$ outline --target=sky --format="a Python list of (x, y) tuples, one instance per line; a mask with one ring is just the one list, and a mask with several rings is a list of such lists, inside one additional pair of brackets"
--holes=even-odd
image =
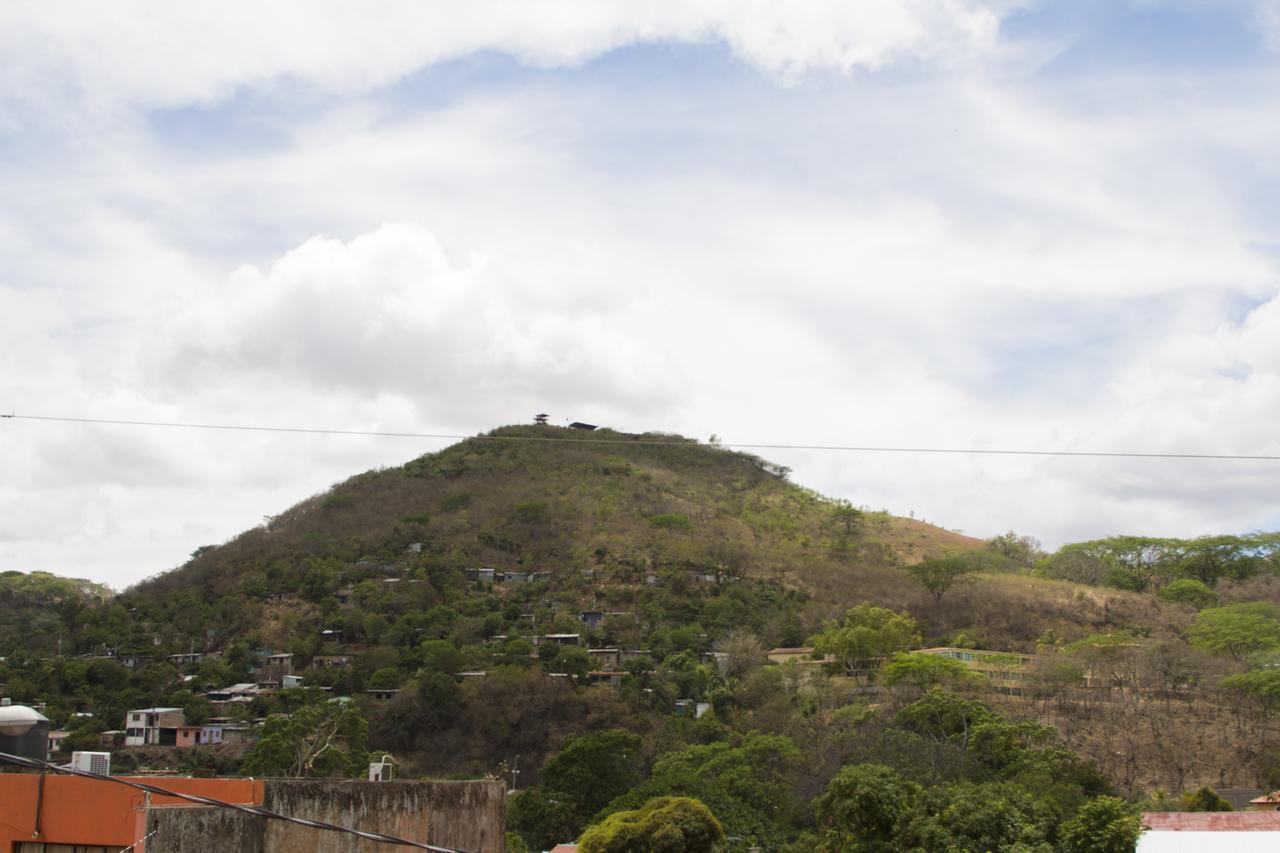
[[(534, 415), (746, 443), (1259, 455), (1280, 452), (1280, 0), (951, 0), (591, 2), (309, 2), (115, 5), (16, 0), (0, 10), (0, 414), (470, 435)], [(444, 440), (181, 430), (0, 418), (0, 570), (43, 570), (125, 586), (165, 570), (362, 470), (395, 465), (451, 443)], [(777, 451), (764, 452), (816, 491), (986, 538), (1012, 529), (1047, 546), (1123, 533), (1188, 536), (1280, 528), (1280, 462)]]

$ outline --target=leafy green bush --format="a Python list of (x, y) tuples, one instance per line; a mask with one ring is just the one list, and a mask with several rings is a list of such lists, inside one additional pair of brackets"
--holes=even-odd
[(726, 840), (724, 829), (708, 808), (698, 800), (687, 797), (659, 797), (650, 800), (637, 810), (617, 812), (583, 834), (578, 848), (582, 853), (710, 853)]
[(472, 497), (469, 493), (463, 492), (460, 492), (442, 497), (439, 504), (441, 512), (447, 513), (451, 513), (467, 507), (471, 504)]
[(1198, 610), (1218, 604), (1218, 595), (1202, 581), (1192, 578), (1185, 578), (1171, 582), (1160, 590), (1159, 596), (1166, 601), (1188, 605)]

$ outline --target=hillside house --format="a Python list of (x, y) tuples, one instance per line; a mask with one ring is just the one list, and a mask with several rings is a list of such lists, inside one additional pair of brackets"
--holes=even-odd
[(323, 654), (313, 656), (312, 661), (312, 666), (324, 668), (340, 668), (349, 666), (353, 663), (354, 657), (348, 654)]
[(558, 645), (577, 646), (582, 644), (582, 638), (580, 634), (548, 634), (533, 638), (535, 646), (547, 643), (553, 643)]
[(1248, 809), (1255, 811), (1280, 811), (1280, 790), (1279, 790), (1253, 798), (1248, 801)]
[(724, 675), (727, 671), (729, 660), (729, 653), (721, 651), (708, 651), (702, 653), (700, 657), (701, 663), (715, 666), (717, 671), (720, 675)]
[(476, 568), (468, 568), (464, 569), (464, 574), (469, 581), (477, 582), (485, 584), (491, 584), (495, 582), (497, 571), (495, 568), (482, 567)]
[(177, 745), (177, 729), (185, 726), (185, 712), (180, 708), (157, 707), (153, 708), (130, 710), (126, 716), (125, 729), (125, 746), (168, 745)]
[(603, 667), (611, 669), (616, 669), (621, 665), (622, 659), (622, 653), (620, 649), (616, 648), (588, 648), (588, 654), (598, 660)]
[(202, 726), (194, 726), (184, 725), (174, 728), (174, 746), (180, 748), (191, 748), (200, 743), (200, 737), (202, 733)]
[(599, 671), (592, 671), (587, 673), (588, 683), (592, 685), (603, 685), (615, 688), (621, 687), (622, 680), (628, 674), (622, 671), (604, 670)]
[(291, 653), (267, 654), (259, 659), (257, 668), (259, 673), (273, 678), (277, 678), (294, 673), (294, 657)]
[(808, 662), (813, 660), (814, 647), (780, 647), (769, 650), (766, 655), (770, 662), (780, 664), (794, 661), (801, 662)]
[(48, 760), (53, 760), (54, 755), (60, 750), (63, 741), (70, 736), (71, 732), (63, 730), (54, 730), (47, 733), (47, 748)]
[(174, 666), (181, 667), (188, 665), (195, 664), (201, 661), (206, 656), (202, 653), (191, 652), (187, 653), (169, 655), (168, 659)]

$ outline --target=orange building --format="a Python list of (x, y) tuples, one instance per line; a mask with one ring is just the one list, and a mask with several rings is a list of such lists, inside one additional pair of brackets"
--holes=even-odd
[[(379, 853), (391, 849), (386, 843), (355, 839), (348, 835), (185, 801), (177, 797), (149, 793), (101, 779), (50, 774), (0, 774), (0, 853), (238, 853)], [(504, 847), (506, 785), (498, 780), (373, 782), (329, 779), (143, 778), (116, 777), (177, 793), (208, 797), (230, 803), (259, 806), (276, 813), (410, 839), (420, 839), (437, 846), (480, 853), (501, 853)]]
[[(192, 806), (182, 799), (152, 795), (120, 785), (76, 776), (45, 775), (41, 787), (41, 776), (34, 774), (0, 774), (0, 850), (4, 853), (52, 853), (63, 848), (55, 845), (74, 845), (85, 853), (114, 853), (144, 839), (149, 808), (163, 806)], [(264, 784), (261, 780), (243, 779), (147, 778), (136, 780), (177, 792), (209, 797), (240, 804), (262, 804)], [(139, 853), (145, 853), (145, 842), (134, 848)]]

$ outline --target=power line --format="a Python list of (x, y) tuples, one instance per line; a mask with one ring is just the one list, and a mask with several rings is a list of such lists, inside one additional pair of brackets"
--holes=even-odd
[[(590, 443), (610, 445), (689, 447), (692, 442), (640, 438), (573, 437), (512, 435), (482, 435), (264, 426), (259, 425), (191, 423), (19, 414), (0, 414), (2, 419), (44, 421), (86, 424), (132, 426), (223, 431), (237, 431), (365, 437), (553, 443)], [(1088, 451), (900, 446), (847, 445), (734, 442), (721, 441), (719, 447), (749, 450), (776, 450), (916, 454), (1027, 456), (1048, 457), (1169, 459), (1251, 461), (1280, 461), (1280, 455), (1133, 451)]]
[(286, 815), (257, 806), (229, 802), (208, 797), (172, 791), (158, 786), (71, 767), (65, 767), (41, 760), (0, 752), (0, 761), (35, 770), (50, 771), (79, 776), (122, 785), (152, 794), (173, 797), (198, 804), (230, 809), (265, 818), (282, 821), (317, 829), (345, 833), (376, 842), (411, 847), (439, 853), (467, 853), (459, 849), (435, 846), (380, 833), (360, 830), (320, 821)]

